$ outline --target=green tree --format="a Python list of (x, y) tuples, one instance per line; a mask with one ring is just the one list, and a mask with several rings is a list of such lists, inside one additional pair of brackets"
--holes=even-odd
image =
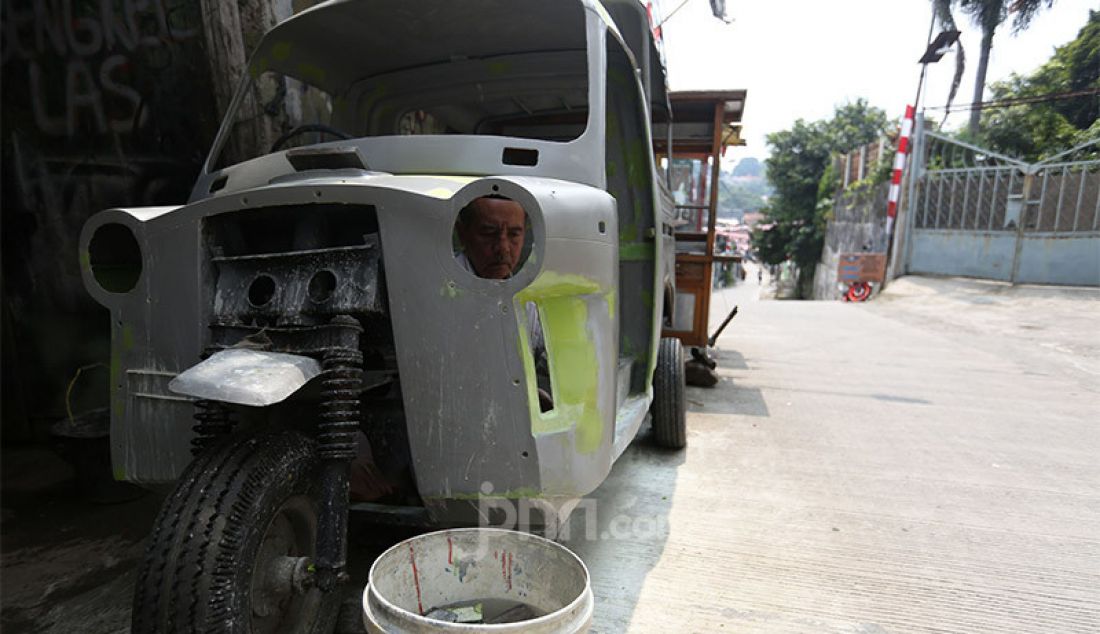
[[(971, 17), (972, 22), (981, 30), (982, 35), (978, 66), (976, 74), (973, 104), (982, 103), (990, 53), (995, 30), (1007, 19), (1010, 12), (1015, 14), (1012, 21), (1013, 33), (1017, 33), (1027, 28), (1036, 14), (1043, 8), (1052, 6), (1054, 0), (932, 0), (934, 10), (941, 23), (948, 28), (956, 28), (951, 10), (952, 6), (956, 6)], [(978, 106), (971, 110), (968, 129), (972, 138), (978, 134), (981, 110)]]
[[(1094, 93), (1069, 98), (1020, 104), (988, 109), (982, 114), (980, 136), (981, 143), (997, 151), (1032, 161), (1060, 152), (1080, 143), (1100, 136), (1100, 126), (1097, 122), (1100, 111), (1100, 98)], [(1012, 75), (1006, 80), (992, 84), (990, 89), (993, 100), (1023, 99), (1061, 93), (1100, 90), (1100, 11), (1090, 11), (1088, 21), (1074, 40), (1056, 49), (1051, 59), (1028, 76)]]
[(788, 259), (793, 260), (800, 270), (800, 289), (813, 275), (813, 269), (820, 258), (835, 180), (831, 168), (833, 154), (852, 150), (879, 138), (889, 126), (889, 120), (881, 109), (870, 107), (864, 99), (837, 106), (831, 119), (811, 122), (798, 119), (790, 129), (768, 134), (767, 139), (771, 154), (766, 163), (766, 175), (775, 192), (763, 210), (766, 218), (764, 227), (753, 233), (753, 244), (759, 258), (767, 264), (777, 264)]

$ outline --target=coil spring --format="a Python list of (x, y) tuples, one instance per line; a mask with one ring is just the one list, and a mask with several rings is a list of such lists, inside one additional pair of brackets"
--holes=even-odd
[(359, 427), (360, 411), (359, 393), (362, 381), (363, 354), (355, 349), (336, 348), (326, 352), (322, 361), (322, 398), (318, 440), (318, 455), (321, 459), (338, 460), (352, 460), (356, 455), (357, 442), (356, 435)]
[(197, 455), (212, 445), (219, 439), (229, 434), (233, 429), (235, 422), (232, 418), (232, 413), (226, 404), (219, 401), (209, 400), (197, 400), (195, 404), (196, 412), (193, 416), (197, 423), (192, 426), (195, 436), (191, 441), (191, 455)]

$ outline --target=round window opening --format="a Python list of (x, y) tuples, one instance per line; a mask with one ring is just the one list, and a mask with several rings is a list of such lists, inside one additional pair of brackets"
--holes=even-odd
[(502, 280), (510, 278), (520, 270), (530, 254), (532, 247), (532, 236), (529, 216), (520, 203), (502, 196), (494, 195), (476, 198), (461, 210), (455, 222), (452, 238), (455, 259), (461, 267), (480, 278)]
[(88, 245), (88, 257), (92, 275), (101, 288), (110, 293), (124, 293), (133, 289), (139, 280), (142, 270), (142, 257), (140, 245), (129, 227), (118, 223), (107, 223), (96, 229)]

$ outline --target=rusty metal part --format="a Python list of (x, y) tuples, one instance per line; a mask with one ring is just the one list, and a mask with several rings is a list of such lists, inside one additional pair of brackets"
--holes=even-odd
[(231, 410), (225, 402), (203, 399), (195, 402), (196, 412), (194, 416), (196, 423), (192, 426), (195, 436), (191, 441), (191, 451), (193, 455), (198, 455), (211, 446), (220, 439), (231, 433), (235, 425)]
[(707, 347), (713, 347), (717, 341), (720, 335), (732, 319), (738, 314), (739, 306), (735, 306), (713, 335), (709, 339), (707, 342)]
[(351, 462), (356, 456), (357, 443), (356, 436), (360, 419), (359, 395), (362, 383), (363, 356), (358, 347), (358, 338), (362, 330), (357, 320), (349, 316), (337, 316), (330, 325), (341, 330), (350, 345), (334, 346), (325, 351), (322, 360), (322, 399), (318, 429), (317, 454), (321, 461), (320, 486), (320, 508), (316, 549), (317, 557), (317, 585), (323, 592), (331, 591), (346, 579), (347, 525), (349, 497), (349, 471)]
[(314, 577), (310, 569), (312, 563), (309, 557), (287, 556), (274, 556), (264, 561), (260, 561), (253, 582), (251, 601), (254, 614), (260, 617), (266, 617), (278, 612), (281, 604), (294, 595), (304, 595), (314, 584)]

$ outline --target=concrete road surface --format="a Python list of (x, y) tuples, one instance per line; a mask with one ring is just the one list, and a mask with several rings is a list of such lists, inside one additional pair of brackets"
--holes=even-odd
[[(751, 273), (746, 284), (715, 295), (713, 325), (736, 303), (741, 309), (719, 344), (721, 383), (714, 389), (689, 388), (689, 448), (681, 453), (657, 450), (644, 434), (631, 446), (606, 481), (572, 518), (568, 543), (589, 564), (597, 601), (593, 631), (674, 633), (757, 632), (1100, 632), (1100, 294), (1095, 290), (1024, 288), (962, 280), (904, 279), (867, 305), (765, 300)], [(8, 632), (126, 632), (134, 566), (158, 500), (150, 496), (115, 506), (92, 505), (74, 497), (63, 481), (65, 468), (45, 452), (4, 453), (0, 628)], [(357, 551), (356, 580), (361, 583), (371, 554), (405, 535), (372, 532), (374, 543)]]
[[(741, 312), (719, 343), (720, 384), (713, 390), (689, 388), (689, 450), (666, 455), (638, 440), (596, 494), (598, 541), (574, 536), (570, 542), (591, 568), (598, 600), (595, 632), (1100, 632), (1100, 292), (1080, 289), (1018, 288), (969, 280), (904, 279), (871, 303), (762, 301), (752, 274), (748, 283), (714, 296), (712, 324), (735, 303)], [(587, 523), (574, 516), (573, 531)]]

